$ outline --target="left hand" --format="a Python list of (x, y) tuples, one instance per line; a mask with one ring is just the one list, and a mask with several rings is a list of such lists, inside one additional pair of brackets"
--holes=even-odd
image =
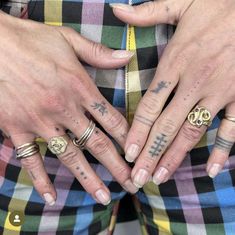
[[(139, 26), (148, 26), (163, 23), (178, 24), (175, 34), (165, 50), (157, 69), (155, 76), (148, 90), (141, 101), (137, 109), (132, 126), (128, 135), (125, 148), (127, 160), (133, 161), (138, 157), (132, 172), (132, 177), (136, 186), (141, 187), (147, 182), (154, 173), (153, 180), (156, 184), (166, 182), (183, 160), (187, 152), (191, 150), (201, 138), (207, 129), (205, 125), (199, 127), (191, 125), (186, 119), (188, 114), (196, 105), (205, 107), (211, 113), (211, 121), (222, 108), (226, 107), (226, 114), (235, 118), (235, 26), (234, 22), (235, 16), (235, 0), (216, 1), (210, 0), (161, 0), (159, 1), (149, 2), (134, 7), (122, 4), (112, 4), (116, 16), (127, 23)], [(235, 139), (235, 122), (224, 119), (221, 124), (217, 134), (215, 145), (207, 164), (207, 173), (213, 178), (222, 168), (228, 157)], [(164, 105), (170, 94), (177, 85), (177, 90), (169, 105), (162, 111)]]

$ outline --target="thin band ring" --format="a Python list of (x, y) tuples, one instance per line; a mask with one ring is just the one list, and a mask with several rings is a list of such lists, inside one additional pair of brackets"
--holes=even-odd
[(95, 129), (96, 125), (95, 124), (92, 120), (90, 120), (88, 128), (87, 128), (79, 139), (76, 138), (76, 136), (73, 140), (73, 143), (74, 145), (82, 150), (84, 149), (87, 142), (90, 137)]
[(36, 142), (31, 142), (33, 143), (27, 143), (17, 147), (16, 150), (16, 159), (20, 159), (29, 157), (39, 152), (40, 151), (39, 146)]
[(225, 115), (225, 119), (227, 120), (235, 123), (235, 117), (229, 115)]

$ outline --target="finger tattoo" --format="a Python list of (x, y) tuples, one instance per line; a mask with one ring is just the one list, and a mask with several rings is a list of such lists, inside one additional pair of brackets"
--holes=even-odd
[(87, 177), (83, 171), (81, 170), (79, 166), (78, 167), (77, 165), (76, 170), (78, 170), (80, 174), (83, 178), (84, 180), (88, 178)]
[(229, 141), (228, 140), (221, 138), (223, 137), (217, 136), (216, 139), (215, 143), (215, 147), (227, 152), (230, 152), (231, 149), (234, 143), (235, 142)]
[(94, 110), (98, 110), (101, 114), (103, 116), (108, 113), (107, 108), (105, 102), (98, 103), (96, 102), (92, 105), (91, 106)]
[(151, 121), (151, 120), (144, 117), (140, 115), (135, 115), (134, 119), (140, 122), (145, 125), (150, 126), (148, 127), (152, 127), (153, 123), (153, 121)]
[(149, 153), (151, 156), (152, 157), (158, 157), (162, 151), (165, 147), (167, 142), (166, 135), (161, 133), (161, 134), (156, 136), (155, 140), (151, 146), (149, 152)]
[(36, 180), (36, 178), (32, 171), (29, 171), (29, 173), (32, 179), (35, 180)]
[(152, 90), (149, 90), (152, 92), (156, 94), (157, 94), (164, 88), (168, 88), (168, 85), (172, 84), (170, 83), (172, 82), (168, 82), (162, 81), (158, 83), (156, 88)]

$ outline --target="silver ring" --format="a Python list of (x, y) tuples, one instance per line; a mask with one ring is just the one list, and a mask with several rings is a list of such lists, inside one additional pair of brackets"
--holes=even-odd
[(73, 140), (73, 143), (74, 145), (82, 150), (83, 150), (88, 140), (92, 134), (95, 129), (95, 123), (91, 120), (90, 120), (88, 128), (86, 129), (79, 139), (75, 137)]
[(225, 119), (227, 120), (235, 123), (235, 117), (229, 115), (225, 115)]
[(16, 159), (20, 159), (29, 157), (39, 152), (39, 146), (36, 142), (32, 142), (30, 143), (26, 143), (22, 145), (17, 147), (16, 150)]

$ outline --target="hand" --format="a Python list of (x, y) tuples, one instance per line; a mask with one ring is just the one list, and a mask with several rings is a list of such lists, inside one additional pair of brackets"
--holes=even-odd
[[(120, 145), (124, 146), (126, 135), (128, 131), (128, 124), (122, 115), (111, 106), (99, 92), (78, 59), (99, 68), (114, 68), (124, 66), (132, 56), (131, 52), (123, 51), (114, 51), (96, 43), (90, 41), (82, 37), (72, 29), (64, 27), (53, 27), (27, 20), (16, 19), (0, 12), (0, 31), (2, 36), (0, 40), (0, 106), (2, 111), (0, 115), (0, 127), (11, 139), (16, 147), (32, 141), (39, 135), (48, 142), (52, 137), (64, 135), (67, 128), (79, 138), (88, 127), (89, 121), (83, 112), (88, 111), (103, 127), (106, 131), (116, 139)], [(110, 193), (108, 189), (92, 169), (86, 160), (82, 152), (70, 140), (66, 151), (58, 156), (60, 160), (74, 175), (88, 192), (100, 203), (107, 204), (110, 200)], [(87, 143), (86, 147), (112, 174), (125, 189), (133, 193), (137, 191), (130, 179), (131, 170), (119, 155), (111, 141), (102, 131), (96, 128)], [(47, 175), (40, 154), (35, 155), (21, 160), (22, 166), (27, 169), (35, 187), (40, 194), (50, 205), (54, 204), (56, 197), (56, 192)]]
[[(122, 4), (112, 4), (114, 14), (120, 19), (130, 24), (140, 26), (148, 26), (163, 23), (178, 24), (175, 34), (165, 50), (157, 69), (155, 76), (148, 90), (141, 101), (137, 109), (132, 126), (129, 132), (125, 148), (127, 161), (136, 161), (132, 174), (135, 185), (141, 188), (154, 172), (153, 181), (157, 184), (167, 181), (180, 164), (188, 151), (194, 147), (206, 131), (206, 126), (197, 127), (190, 124), (186, 119), (188, 114), (195, 105), (207, 107), (213, 119), (220, 109), (226, 107), (226, 114), (235, 117), (235, 28), (234, 20), (235, 16), (235, 0), (216, 1), (188, 0), (161, 0), (159, 1), (149, 2), (134, 7)], [(235, 122), (224, 119), (221, 124), (217, 134), (215, 145), (207, 164), (207, 170), (210, 176), (214, 177), (222, 168), (228, 156), (235, 139)], [(163, 112), (163, 107), (170, 93), (177, 87), (173, 98)]]

